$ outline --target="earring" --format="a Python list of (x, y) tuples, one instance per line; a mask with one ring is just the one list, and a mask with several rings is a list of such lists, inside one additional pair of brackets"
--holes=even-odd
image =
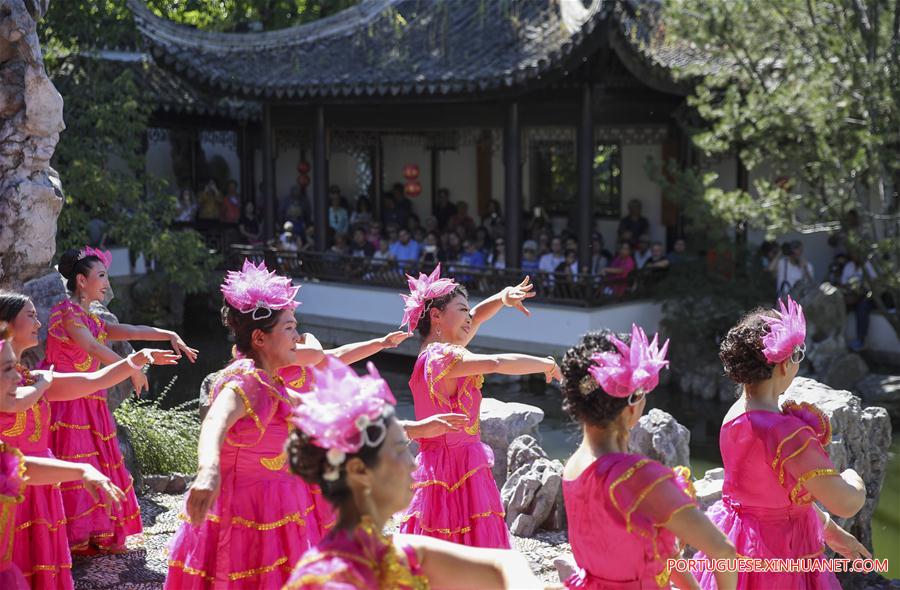
[(441, 337), (442, 333), (440, 328), (437, 328), (436, 331), (437, 336), (440, 337)]

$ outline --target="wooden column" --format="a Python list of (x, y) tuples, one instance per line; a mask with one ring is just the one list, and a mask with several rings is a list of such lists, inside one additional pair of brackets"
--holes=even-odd
[(383, 174), (383, 146), (381, 132), (376, 132), (376, 143), (374, 149), (373, 178), (373, 193), (372, 197), (374, 219), (381, 222), (382, 206)]
[(587, 81), (582, 90), (580, 116), (577, 138), (577, 169), (578, 181), (577, 204), (577, 228), (579, 272), (583, 273), (590, 272), (591, 262), (591, 233), (593, 229), (592, 193), (593, 189), (593, 164), (595, 148), (594, 143), (592, 108), (592, 96), (591, 85)]
[(521, 134), (518, 102), (512, 102), (508, 105), (504, 136), (505, 198), (506, 236), (506, 263), (508, 268), (517, 268), (521, 266), (520, 261), (522, 232), (521, 147)]
[[(440, 153), (439, 149), (435, 147), (430, 147), (430, 157), (431, 177), (430, 181), (431, 203), (431, 215), (437, 215), (437, 195), (439, 188), (440, 162), (439, 163)], [(423, 226), (426, 219), (422, 219)]]
[(314, 111), (313, 134), (313, 214), (315, 232), (315, 247), (317, 251), (324, 251), (327, 244), (328, 212), (328, 170), (324, 106), (318, 105)]
[(263, 150), (262, 159), (264, 192), (265, 196), (264, 211), (264, 234), (267, 239), (275, 237), (276, 233), (275, 225), (277, 206), (277, 198), (275, 194), (273, 148), (273, 134), (271, 118), (271, 107), (267, 102), (263, 107)]

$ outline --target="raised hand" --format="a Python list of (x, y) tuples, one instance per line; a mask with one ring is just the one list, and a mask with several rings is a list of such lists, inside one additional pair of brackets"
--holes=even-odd
[(509, 307), (513, 307), (520, 310), (527, 316), (531, 315), (530, 311), (524, 306), (524, 301), (537, 295), (533, 290), (533, 285), (530, 281), (530, 276), (526, 276), (524, 280), (519, 285), (507, 287), (501, 292), (501, 300), (504, 306)]
[(35, 380), (33, 386), (40, 391), (47, 391), (53, 383), (54, 366), (50, 366), (49, 370), (32, 371), (32, 375)]
[(382, 347), (386, 349), (394, 348), (398, 346), (412, 335), (404, 331), (394, 331), (384, 336), (381, 340)]

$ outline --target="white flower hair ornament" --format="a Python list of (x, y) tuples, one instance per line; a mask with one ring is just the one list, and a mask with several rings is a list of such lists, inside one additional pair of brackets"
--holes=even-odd
[(322, 475), (325, 481), (337, 481), (340, 477), (340, 470), (348, 454), (357, 453), (364, 445), (375, 448), (382, 444), (387, 433), (385, 418), (391, 415), (396, 401), (387, 384), (381, 377), (371, 362), (367, 364), (367, 374), (359, 376), (351, 368), (334, 358), (328, 358), (325, 369), (313, 371), (316, 387), (304, 396), (303, 403), (293, 410), (291, 421), (295, 427), (308, 436), (313, 444), (326, 450), (326, 458), (330, 468)]
[(293, 285), (291, 279), (279, 276), (273, 271), (268, 271), (264, 262), (257, 265), (245, 258), (241, 271), (229, 271), (221, 288), (222, 292), (227, 303), (242, 313), (251, 313), (254, 320), (261, 320), (270, 317), (274, 311), (286, 309), (295, 309), (298, 303), (295, 299), (300, 287)]

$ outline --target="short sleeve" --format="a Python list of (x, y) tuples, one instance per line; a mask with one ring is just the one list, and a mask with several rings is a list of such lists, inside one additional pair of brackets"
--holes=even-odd
[(214, 403), (219, 394), (226, 388), (235, 392), (243, 403), (245, 415), (232, 426), (226, 437), (226, 442), (234, 446), (253, 446), (259, 443), (265, 433), (265, 430), (275, 411), (275, 401), (263, 388), (259, 382), (252, 360), (246, 359), (234, 362), (226, 368), (212, 386), (211, 403)]
[(48, 335), (64, 343), (69, 340), (67, 329), (67, 325), (89, 329), (85, 322), (85, 314), (72, 303), (66, 299), (58, 305), (52, 312), (49, 319)]
[(450, 402), (442, 392), (447, 386), (441, 383), (453, 367), (462, 359), (465, 349), (459, 346), (442, 343), (433, 343), (426, 348), (424, 352), (425, 357), (423, 367), (425, 381), (431, 401), (436, 405), (450, 406)]
[(355, 590), (369, 587), (348, 565), (345, 559), (335, 556), (329, 556), (321, 554), (304, 558), (303, 562), (295, 569), (288, 582), (284, 587), (284, 590)]
[(839, 475), (823, 446), (830, 441), (831, 433), (827, 418), (808, 404), (794, 404), (783, 407), (784, 416), (768, 430), (766, 438), (766, 448), (767, 458), (779, 483), (788, 491), (791, 503), (802, 504), (811, 502), (812, 498), (803, 484), (816, 476)]
[(648, 458), (640, 458), (624, 470), (620, 469), (618, 474), (609, 486), (609, 494), (613, 505), (623, 518), (628, 532), (651, 532), (654, 528), (664, 527), (674, 514), (690, 506), (696, 506), (689, 478), (690, 472), (685, 468), (674, 470)]

